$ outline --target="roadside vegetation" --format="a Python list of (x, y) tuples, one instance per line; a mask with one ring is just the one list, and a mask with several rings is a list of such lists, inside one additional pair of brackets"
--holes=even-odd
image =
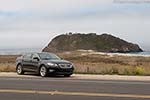
[(98, 54), (91, 54), (93, 53), (86, 51), (88, 52), (78, 51), (74, 52), (59, 53), (58, 55), (67, 60), (68, 60), (72, 61), (75, 65), (75, 73), (90, 74), (99, 74), (106, 75), (104, 74), (115, 75), (113, 74), (122, 75), (150, 75), (150, 57), (136, 56), (126, 56), (116, 55)]
[(0, 72), (15, 72), (16, 67), (15, 66), (15, 61), (18, 56), (16, 55), (0, 55)]
[[(99, 74), (106, 75), (104, 74), (115, 75), (113, 74), (122, 75), (150, 75), (150, 57), (134, 56), (126, 56), (116, 55), (98, 54), (91, 54), (93, 53), (86, 51), (88, 52), (75, 51), (73, 52), (57, 53), (60, 57), (70, 61), (74, 63), (75, 67), (75, 73), (90, 74)], [(0, 59), (0, 72), (15, 72), (15, 60), (17, 56), (18, 55), (10, 56), (4, 55), (2, 56), (1, 54)]]

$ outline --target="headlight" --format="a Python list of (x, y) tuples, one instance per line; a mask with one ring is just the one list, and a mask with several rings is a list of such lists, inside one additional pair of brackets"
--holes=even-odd
[(47, 65), (51, 66), (55, 66), (53, 67), (58, 66), (57, 64), (53, 63), (47, 63)]
[(71, 64), (71, 67), (75, 67), (74, 64)]

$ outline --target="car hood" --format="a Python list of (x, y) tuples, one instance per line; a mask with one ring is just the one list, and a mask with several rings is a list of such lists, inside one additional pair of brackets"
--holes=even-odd
[(72, 63), (66, 60), (43, 60), (43, 62), (48, 63), (49, 62), (59, 64), (63, 64), (61, 63), (66, 64), (70, 64)]

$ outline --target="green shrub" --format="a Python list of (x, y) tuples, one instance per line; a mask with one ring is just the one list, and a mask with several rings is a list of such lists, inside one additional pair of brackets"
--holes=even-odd
[(142, 75), (146, 72), (145, 71), (143, 67), (136, 67), (134, 70), (134, 74), (137, 75)]

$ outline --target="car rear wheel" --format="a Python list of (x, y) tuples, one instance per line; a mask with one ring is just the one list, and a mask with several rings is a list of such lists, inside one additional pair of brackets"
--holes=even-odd
[(44, 66), (43, 65), (40, 69), (40, 74), (42, 77), (46, 77), (48, 73), (47, 70), (48, 69)]
[(18, 65), (16, 70), (17, 74), (21, 75), (24, 74), (23, 67), (20, 65)]

